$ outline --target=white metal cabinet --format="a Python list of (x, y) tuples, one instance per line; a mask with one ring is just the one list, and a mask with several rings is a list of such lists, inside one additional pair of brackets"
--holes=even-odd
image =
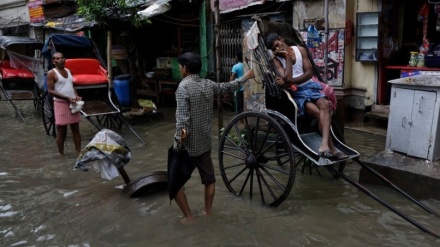
[[(440, 79), (434, 76), (426, 77), (418, 77), (406, 79), (405, 78), (393, 80), (395, 84), (392, 84), (390, 108), (390, 113), (388, 123), (386, 145), (387, 149), (404, 153), (411, 156), (432, 160), (440, 158), (439, 131), (438, 132), (439, 112)], [(424, 85), (419, 83), (413, 83), (417, 78), (429, 81), (428, 85)], [(438, 87), (433, 87), (434, 83), (439, 83)], [(406, 82), (401, 84), (398, 82)]]

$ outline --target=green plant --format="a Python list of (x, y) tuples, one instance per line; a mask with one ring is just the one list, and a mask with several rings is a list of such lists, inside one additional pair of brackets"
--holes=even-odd
[[(240, 147), (249, 146), (249, 143), (246, 137), (246, 134), (244, 133), (240, 134), (240, 136), (237, 136), (229, 132), (227, 136), (230, 139)], [(221, 137), (222, 136), (224, 135), (225, 128), (221, 128), (219, 131)]]

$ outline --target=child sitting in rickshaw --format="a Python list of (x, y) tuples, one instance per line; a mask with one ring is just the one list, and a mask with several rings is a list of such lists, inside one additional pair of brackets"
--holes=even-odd
[(311, 80), (313, 75), (312, 66), (308, 58), (306, 49), (302, 46), (288, 46), (282, 37), (276, 33), (273, 32), (266, 35), (265, 42), (266, 47), (271, 50), (275, 56), (273, 60), (275, 68), (280, 76), (275, 78), (275, 83), (281, 87), (288, 89), (298, 107), (298, 115), (301, 116), (307, 114), (314, 117), (318, 120), (320, 133), (322, 137), (322, 141), (318, 150), (318, 155), (323, 158), (328, 158), (345, 159), (349, 157), (337, 149), (334, 145), (330, 135), (331, 117), (332, 113), (331, 104), (324, 94), (319, 91), (323, 88), (318, 82)]

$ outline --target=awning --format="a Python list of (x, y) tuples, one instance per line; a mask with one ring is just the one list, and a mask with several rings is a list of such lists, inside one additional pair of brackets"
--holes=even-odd
[[(266, 0), (218, 0), (219, 2), (219, 8), (220, 14), (222, 14), (242, 9), (255, 5), (262, 4), (266, 2)], [(211, 0), (211, 9), (214, 9), (214, 4), (215, 0)]]
[(98, 24), (94, 21), (87, 21), (86, 18), (76, 15), (78, 14), (74, 14), (72, 15), (60, 18), (52, 19), (39, 23), (31, 23), (31, 26), (36, 27), (49, 28), (54, 29), (60, 31), (73, 33), (78, 32), (85, 29), (89, 29), (97, 25)]
[[(288, 0), (218, 0), (219, 2), (219, 10), (220, 14), (222, 14), (247, 8), (254, 5), (258, 5), (263, 4), (267, 2), (275, 2), (275, 1), (279, 2), (290, 1)], [(211, 9), (214, 9), (214, 4), (215, 0), (210, 0), (211, 2)]]
[(171, 9), (171, 5), (169, 4), (170, 0), (161, 0), (157, 1), (149, 1), (152, 2), (147, 8), (143, 10), (138, 12), (138, 14), (145, 18), (150, 18), (155, 16), (166, 12)]

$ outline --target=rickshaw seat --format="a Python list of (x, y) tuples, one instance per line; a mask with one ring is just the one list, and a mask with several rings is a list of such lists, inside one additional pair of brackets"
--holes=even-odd
[(13, 79), (17, 78), (28, 79), (33, 79), (34, 77), (33, 73), (30, 71), (26, 69), (20, 68), (19, 69), (11, 67), (10, 62), (9, 60), (3, 60), (1, 63), (0, 71), (2, 78), (7, 79)]
[(66, 59), (65, 63), (65, 67), (71, 71), (73, 77), (73, 81), (75, 86), (81, 86), (94, 85), (107, 84), (109, 81), (107, 77), (107, 72), (99, 63), (98, 59), (86, 58), (75, 58), (73, 59)]

